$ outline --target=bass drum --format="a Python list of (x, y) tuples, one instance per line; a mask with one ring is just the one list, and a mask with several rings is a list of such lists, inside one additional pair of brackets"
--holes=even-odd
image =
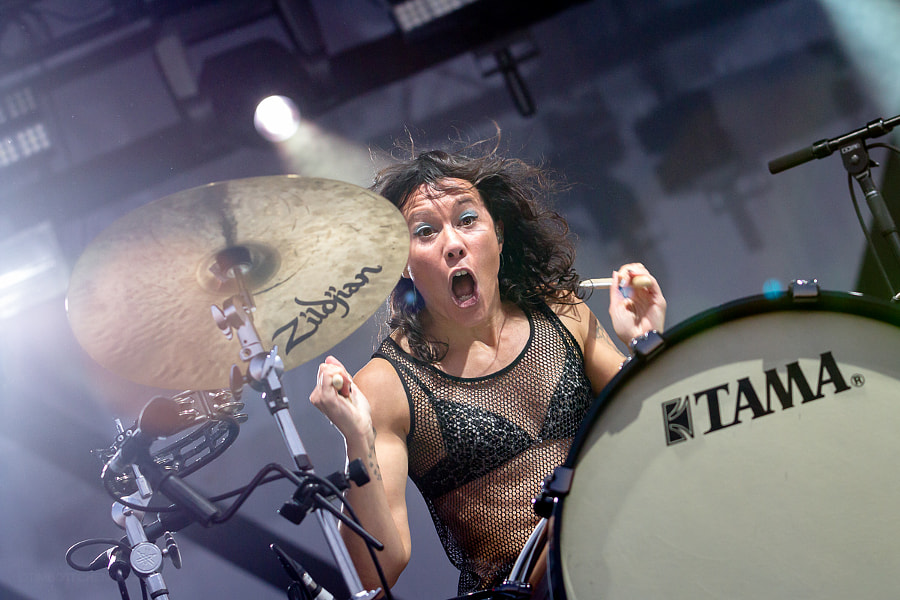
[(550, 544), (550, 584), (554, 599), (582, 600), (665, 599), (829, 599), (897, 597), (900, 560), (900, 310), (894, 305), (850, 294), (814, 291), (802, 300), (797, 293), (772, 300), (761, 296), (741, 300), (698, 315), (659, 337), (659, 349), (631, 360), (596, 400), (555, 480), (571, 476), (569, 487), (558, 492)]

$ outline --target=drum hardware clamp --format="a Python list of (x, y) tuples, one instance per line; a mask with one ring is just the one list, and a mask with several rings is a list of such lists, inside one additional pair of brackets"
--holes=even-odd
[(796, 301), (813, 301), (819, 298), (820, 288), (816, 279), (808, 280), (799, 279), (791, 282), (790, 289), (792, 298)]
[(570, 490), (574, 471), (569, 467), (561, 466), (554, 469), (552, 473), (543, 479), (540, 496), (533, 501), (534, 511), (540, 516), (548, 519), (551, 515), (557, 499), (568, 494)]
[(652, 330), (632, 339), (629, 345), (632, 355), (629, 360), (633, 357), (648, 358), (660, 351), (663, 347), (665, 342), (661, 334), (656, 330)]
[[(348, 474), (337, 472), (324, 477), (330, 485), (313, 478), (300, 476), (304, 483), (299, 485), (291, 498), (278, 510), (278, 514), (295, 524), (299, 524), (302, 520), (317, 504), (339, 492), (349, 489), (351, 481), (358, 486), (364, 485), (371, 480), (364, 464), (359, 458), (348, 463)], [(364, 533), (360, 535), (371, 538)], [(353, 524), (347, 523), (352, 528)]]

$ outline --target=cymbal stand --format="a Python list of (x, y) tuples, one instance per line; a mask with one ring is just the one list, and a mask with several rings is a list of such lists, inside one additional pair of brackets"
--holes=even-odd
[[(166, 550), (162, 550), (154, 543), (148, 540), (142, 522), (144, 514), (115, 501), (112, 507), (112, 520), (125, 530), (130, 548), (129, 562), (132, 570), (140, 577), (147, 589), (150, 597), (156, 600), (169, 600), (168, 591), (161, 573), (163, 566), (163, 558), (168, 555), (177, 569), (181, 567), (180, 553), (170, 533), (166, 536)], [(124, 499), (130, 504), (147, 506), (153, 493), (137, 465), (131, 464), (138, 488), (131, 496)]]
[[(217, 263), (221, 271), (234, 279), (240, 292), (223, 303), (223, 308), (213, 305), (212, 310), (214, 320), (226, 338), (231, 339), (236, 331), (241, 344), (240, 356), (248, 365), (246, 379), (250, 386), (260, 392), (269, 411), (273, 416), (296, 466), (302, 472), (310, 475), (314, 473), (312, 464), (289, 412), (289, 404), (281, 382), (284, 367), (276, 345), (270, 352), (266, 352), (254, 325), (252, 315), (256, 308), (243, 280), (244, 262), (239, 258), (221, 255)], [(336, 519), (342, 516), (326, 499), (310, 509), (315, 513), (322, 528), (327, 543), (335, 559), (353, 600), (368, 600), (375, 597), (381, 590), (366, 591), (352, 562), (345, 544), (338, 531)], [(245, 379), (236, 365), (231, 370), (231, 390), (239, 388)]]

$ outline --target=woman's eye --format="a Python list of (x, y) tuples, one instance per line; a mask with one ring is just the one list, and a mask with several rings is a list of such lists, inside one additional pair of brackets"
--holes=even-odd
[(414, 235), (420, 237), (426, 237), (433, 234), (434, 232), (433, 228), (428, 225), (418, 225), (414, 230)]
[(477, 215), (470, 213), (465, 213), (460, 218), (460, 223), (467, 226), (473, 224), (477, 219)]

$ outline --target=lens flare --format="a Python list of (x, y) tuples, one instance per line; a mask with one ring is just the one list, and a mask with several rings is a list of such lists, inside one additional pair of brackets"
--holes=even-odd
[(768, 299), (776, 299), (785, 293), (784, 287), (778, 279), (768, 279), (763, 285), (762, 289), (764, 296)]

